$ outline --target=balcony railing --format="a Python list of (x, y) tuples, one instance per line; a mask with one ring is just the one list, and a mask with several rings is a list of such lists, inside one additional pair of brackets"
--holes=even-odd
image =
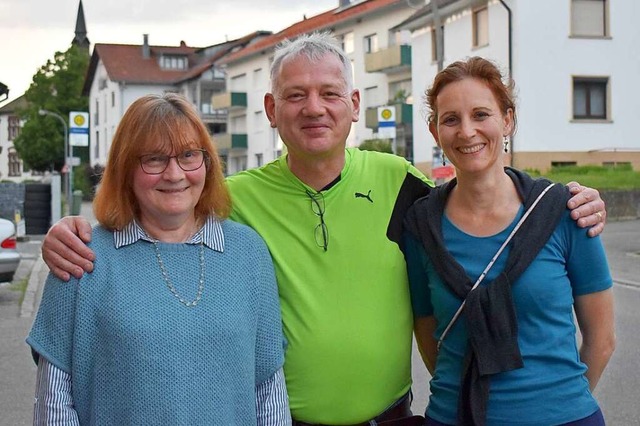
[(411, 67), (411, 45), (396, 45), (375, 52), (366, 54), (365, 59), (365, 68), (366, 72), (375, 72), (394, 73), (407, 70)]
[(225, 92), (212, 96), (212, 109), (228, 109), (247, 108), (247, 96), (246, 92)]
[[(394, 104), (392, 105), (395, 106), (395, 116), (397, 125), (402, 124), (412, 124), (413, 115), (412, 112), (412, 104), (402, 103)], [(365, 127), (372, 129), (378, 129), (378, 116), (377, 107), (366, 108), (365, 115)]]
[(224, 133), (212, 136), (214, 141), (220, 151), (227, 151), (233, 149), (246, 149), (248, 146), (248, 138), (247, 134), (229, 133)]

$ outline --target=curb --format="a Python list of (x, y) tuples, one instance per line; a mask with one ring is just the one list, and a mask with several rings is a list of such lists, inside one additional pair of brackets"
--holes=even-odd
[(636, 288), (636, 289), (640, 288), (640, 283), (626, 280), (618, 279), (614, 278), (613, 281), (616, 284), (621, 285), (627, 287)]
[(20, 317), (32, 317), (34, 313), (36, 302), (41, 285), (43, 285), (49, 272), (48, 268), (43, 259), (41, 254), (39, 254), (36, 259), (28, 281), (20, 311)]

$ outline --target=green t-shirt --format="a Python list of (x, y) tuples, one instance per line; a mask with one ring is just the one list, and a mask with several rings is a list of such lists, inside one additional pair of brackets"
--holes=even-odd
[(412, 317), (404, 258), (398, 246), (404, 212), (418, 196), (426, 194), (431, 183), (402, 157), (348, 148), (345, 153), (345, 165), (338, 182), (322, 193), (324, 200), (324, 219), (328, 232), (328, 247), (325, 252), (317, 243), (314, 234), (320, 220), (306, 190), (316, 193), (292, 174), (284, 156), (260, 168), (242, 172), (228, 178), (233, 204), (232, 219), (251, 226), (264, 238), (272, 255), (276, 270), (285, 336), (288, 342), (284, 367), (292, 414), (295, 419), (311, 423), (350, 424), (373, 418), (409, 390), (411, 383), (411, 355)]

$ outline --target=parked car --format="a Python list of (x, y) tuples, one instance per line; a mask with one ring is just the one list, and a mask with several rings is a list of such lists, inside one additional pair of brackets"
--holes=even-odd
[(19, 264), (21, 257), (16, 247), (16, 233), (14, 223), (8, 220), (0, 218), (0, 282), (12, 281)]

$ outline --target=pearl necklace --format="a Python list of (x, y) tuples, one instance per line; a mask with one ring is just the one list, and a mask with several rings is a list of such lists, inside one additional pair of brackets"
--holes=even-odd
[(161, 270), (162, 276), (170, 292), (177, 298), (179, 302), (187, 307), (195, 307), (201, 299), (204, 288), (204, 237), (200, 242), (200, 253), (199, 257), (200, 265), (200, 273), (198, 289), (195, 298), (190, 302), (184, 299), (179, 293), (171, 281), (161, 257), (156, 239), (152, 239), (158, 264)]

